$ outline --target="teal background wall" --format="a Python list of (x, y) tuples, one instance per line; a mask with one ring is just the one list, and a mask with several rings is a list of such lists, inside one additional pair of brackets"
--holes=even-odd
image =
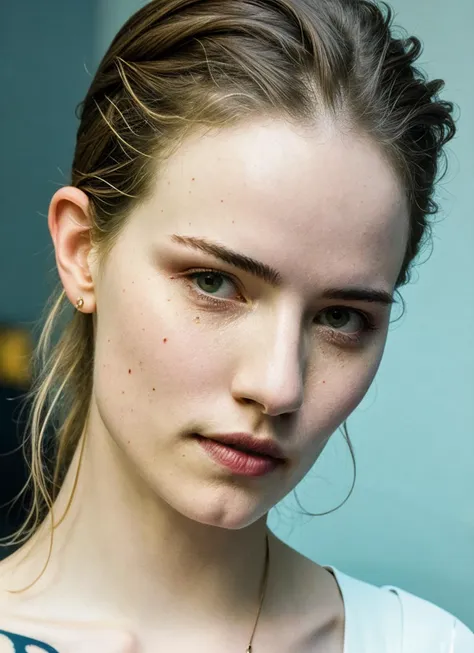
[(72, 160), (77, 122), (74, 111), (86, 91), (90, 78), (86, 71), (95, 69), (96, 17), (96, 0), (82, 0), (78, 2), (59, 0), (40, 2), (36, 0), (0, 0), (0, 271), (0, 321), (30, 323), (37, 319), (51, 289), (55, 277), (48, 273), (55, 267), (46, 218), (50, 198), (62, 184), (67, 183)]
[[(297, 550), (322, 564), (332, 564), (347, 573), (376, 584), (395, 584), (450, 610), (474, 629), (474, 384), (474, 220), (471, 197), (474, 174), (474, 98), (472, 33), (474, 3), (470, 0), (394, 0), (397, 22), (422, 39), (425, 49), (420, 63), (430, 75), (446, 79), (445, 96), (460, 105), (459, 135), (449, 149), (450, 169), (438, 192), (442, 210), (435, 231), (434, 253), (402, 292), (408, 307), (404, 318), (393, 324), (381, 369), (365, 400), (348, 422), (357, 460), (357, 484), (349, 501), (334, 514), (310, 519), (296, 516), (297, 505), (291, 495), (269, 514), (270, 527)], [(45, 216), (51, 195), (69, 168), (77, 122), (73, 111), (89, 84), (84, 64), (92, 71), (119, 26), (144, 2), (139, 0), (83, 0), (78, 4), (51, 0), (47, 5), (28, 0), (1, 4), (0, 11), (0, 43), (2, 91), (0, 122), (3, 147), (0, 183), (0, 320), (36, 320), (49, 292), (49, 271), (53, 264)], [(352, 483), (352, 467), (349, 450), (338, 432), (296, 493), (309, 512), (329, 511), (345, 499)]]

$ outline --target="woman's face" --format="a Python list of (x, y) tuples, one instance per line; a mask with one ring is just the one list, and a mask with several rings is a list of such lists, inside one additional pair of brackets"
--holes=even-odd
[[(264, 515), (296, 486), (317, 459), (330, 436), (361, 402), (379, 366), (387, 333), (391, 305), (356, 296), (355, 289), (391, 296), (402, 264), (408, 233), (408, 212), (398, 180), (376, 147), (359, 136), (330, 125), (304, 130), (279, 121), (266, 121), (200, 135), (186, 141), (157, 175), (152, 196), (132, 213), (100, 276), (94, 273), (97, 325), (91, 428), (113, 439), (124, 453), (126, 460), (159, 499), (191, 519), (228, 528), (243, 528)], [(274, 439), (283, 449), (288, 461), (267, 475), (256, 477), (239, 476), (211, 460), (191, 433), (211, 435), (244, 432), (262, 439)], [(197, 243), (214, 244), (260, 262), (256, 270), (269, 266), (278, 273), (279, 283), (245, 271), (197, 247)]]

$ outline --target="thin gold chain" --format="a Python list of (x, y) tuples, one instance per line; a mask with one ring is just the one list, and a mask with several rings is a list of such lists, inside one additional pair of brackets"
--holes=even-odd
[(262, 583), (262, 588), (259, 608), (256, 619), (252, 634), (250, 638), (249, 643), (246, 650), (246, 653), (252, 653), (252, 645), (253, 639), (256, 629), (261, 611), (267, 585), (268, 574), (269, 566), (269, 542), (268, 535), (266, 532), (266, 552), (264, 572)]

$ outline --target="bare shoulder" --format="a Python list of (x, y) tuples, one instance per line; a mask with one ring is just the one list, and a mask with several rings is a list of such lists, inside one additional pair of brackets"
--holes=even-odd
[(337, 581), (330, 571), (290, 547), (272, 534), (270, 541), (276, 560), (276, 571), (275, 575), (277, 579), (272, 588), (273, 601), (282, 603), (274, 608), (280, 615), (288, 615), (288, 605), (292, 606), (291, 614), (298, 615), (298, 621), (301, 632), (301, 642), (306, 641), (307, 645), (301, 645), (301, 650), (329, 653), (342, 653), (344, 648), (345, 616), (344, 602)]
[(40, 606), (35, 604), (35, 600), (29, 601), (9, 592), (0, 566), (0, 653), (28, 653), (33, 650), (37, 653), (89, 653), (94, 650), (103, 653), (137, 653), (136, 640), (128, 633), (120, 631), (109, 624), (101, 623), (92, 624), (81, 622), (54, 621), (48, 617), (42, 617), (42, 611)]
[(0, 653), (15, 651), (15, 653), (28, 653), (31, 649), (38, 653), (89, 653), (94, 650), (103, 653), (138, 653), (135, 639), (128, 634), (106, 626), (69, 623), (63, 623), (59, 624), (55, 622), (0, 613)]

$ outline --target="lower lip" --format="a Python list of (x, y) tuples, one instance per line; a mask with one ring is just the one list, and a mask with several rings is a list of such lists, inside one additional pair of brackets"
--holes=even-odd
[(219, 442), (198, 436), (197, 440), (206, 453), (216, 462), (226, 467), (236, 474), (247, 476), (257, 477), (266, 475), (274, 471), (282, 462), (270, 457), (257, 455), (252, 455), (229, 447)]

